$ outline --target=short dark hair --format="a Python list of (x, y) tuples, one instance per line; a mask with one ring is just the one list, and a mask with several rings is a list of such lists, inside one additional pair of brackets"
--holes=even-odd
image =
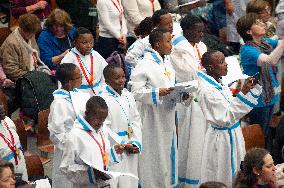
[(121, 68), (119, 65), (115, 64), (109, 64), (104, 68), (103, 73), (104, 77), (107, 82), (110, 78), (112, 74), (112, 71), (117, 68)]
[(20, 16), (18, 20), (19, 26), (24, 32), (34, 33), (35, 34), (41, 30), (41, 23), (39, 19), (36, 15), (28, 13), (26, 14), (24, 14)]
[(213, 54), (214, 54), (218, 52), (221, 52), (217, 50), (210, 50), (208, 51), (203, 54), (201, 59), (202, 65), (206, 70), (210, 64), (211, 65), (213, 63), (212, 58)]
[(74, 40), (77, 40), (78, 39), (80, 35), (87, 34), (91, 34), (92, 35), (91, 31), (88, 29), (84, 27), (81, 27), (77, 28), (77, 29), (74, 36)]
[(209, 181), (204, 183), (203, 183), (198, 187), (201, 188), (223, 188), (223, 187), (227, 188), (227, 187), (224, 183), (220, 182), (213, 181)]
[(97, 109), (98, 110), (102, 109), (104, 110), (108, 110), (108, 108), (107, 104), (103, 98), (99, 96), (93, 96), (87, 101), (86, 106), (86, 112), (91, 112), (95, 113)]
[(1, 175), (5, 168), (10, 168), (13, 174), (14, 172), (14, 167), (13, 163), (3, 160), (0, 159), (0, 175)]
[(154, 27), (153, 25), (152, 18), (150, 17), (146, 17), (145, 19), (140, 22), (140, 23), (134, 30), (136, 36), (144, 36), (142, 35), (146, 36), (149, 35), (151, 31), (152, 31)]
[(259, 15), (255, 13), (249, 13), (244, 16), (241, 17), (237, 22), (236, 27), (237, 31), (242, 38), (243, 38), (244, 42), (246, 42), (252, 40), (252, 39), (251, 35), (247, 33), (251, 28), (253, 24), (255, 24), (257, 19), (259, 19)]
[(150, 33), (149, 38), (149, 43), (150, 43), (152, 48), (154, 48), (155, 44), (159, 42), (163, 39), (165, 33), (170, 32), (164, 29), (155, 29)]
[(59, 64), (56, 70), (55, 77), (56, 75), (57, 80), (59, 80), (63, 85), (67, 83), (71, 80), (74, 79), (73, 76), (74, 72), (77, 67), (75, 64), (71, 63), (62, 63), (64, 64)]
[(182, 19), (180, 23), (180, 25), (183, 31), (187, 30), (191, 30), (194, 29), (195, 25), (195, 24), (199, 23), (203, 23), (201, 19), (198, 17), (193, 15), (193, 14), (190, 13), (188, 14), (183, 18)]
[(161, 16), (165, 15), (170, 13), (169, 10), (165, 9), (161, 9), (156, 11), (155, 11), (153, 15), (152, 14), (152, 18), (153, 26), (156, 27), (161, 21)]

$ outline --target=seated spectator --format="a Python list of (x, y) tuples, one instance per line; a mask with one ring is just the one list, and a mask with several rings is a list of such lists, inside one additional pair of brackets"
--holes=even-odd
[(59, 9), (54, 9), (47, 19), (44, 25), (45, 27), (40, 34), (38, 39), (38, 43), (41, 54), (41, 59), (51, 70), (55, 70), (58, 63), (60, 63), (63, 58), (69, 51), (72, 47), (73, 42), (76, 29), (73, 27), (71, 19), (67, 12), (63, 10)]
[(2, 160), (0, 160), (0, 187), (5, 188), (15, 188), (15, 183), (14, 168), (13, 164), (9, 162)]
[(20, 142), (19, 137), (16, 131), (16, 127), (12, 120), (8, 117), (5, 116), (5, 112), (4, 107), (0, 101), (0, 118), (1, 122), (0, 127), (0, 146), (1, 144), (0, 153), (0, 159), (2, 160), (11, 162), (15, 167), (15, 173), (16, 173), (20, 176), (22, 180), (27, 181), (28, 181), (28, 178), (26, 166), (25, 159), (22, 147)]
[(0, 49), (0, 61), (7, 78), (15, 82), (20, 78), (24, 76), (27, 72), (40, 68), (38, 67), (45, 64), (40, 60), (39, 55), (39, 50), (35, 40), (35, 34), (39, 31), (41, 27), (40, 25), (40, 21), (35, 15), (31, 14), (25, 14), (19, 17), (19, 25), (6, 39), (2, 45)]
[(267, 150), (260, 148), (255, 148), (249, 151), (248, 151), (241, 165), (241, 169), (238, 174), (237, 177), (234, 187), (235, 188), (259, 188), (264, 187), (273, 188), (277, 186), (275, 186), (276, 176), (276, 168), (273, 161), (272, 157)]
[(51, 10), (51, 5), (50, 0), (10, 0), (11, 13), (13, 17), (14, 17), (17, 19), (22, 15), (28, 13), (32, 13), (34, 14), (42, 21), (50, 14)]

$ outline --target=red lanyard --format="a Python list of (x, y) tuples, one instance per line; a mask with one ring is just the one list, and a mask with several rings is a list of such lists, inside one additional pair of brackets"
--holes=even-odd
[(202, 66), (201, 57), (200, 51), (199, 50), (197, 46), (198, 45), (195, 45), (197, 52), (198, 58), (200, 62), (200, 66)]
[(155, 0), (149, 0), (151, 3), (153, 14), (155, 12), (154, 1)]
[[(43, 8), (41, 13), (44, 20), (45, 17), (44, 10)], [(36, 0), (36, 4), (37, 3), (41, 0)]]
[(92, 134), (90, 130), (88, 131), (86, 131), (94, 140), (99, 147), (101, 154), (103, 160), (104, 170), (106, 170), (107, 163), (108, 161), (105, 149), (105, 143), (101, 132), (99, 133), (102, 141), (103, 146), (101, 146), (101, 145), (98, 141)]
[(15, 164), (18, 165), (18, 162), (17, 149), (16, 149), (14, 137), (7, 124), (3, 119), (2, 124), (3, 122), (9, 132), (11, 139), (11, 141), (10, 141), (1, 133), (0, 132), (0, 136), (4, 141), (10, 149), (14, 154)]
[(85, 68), (87, 69), (87, 67), (84, 68), (82, 61), (80, 57), (77, 53), (75, 53), (77, 60), (84, 76), (88, 84), (92, 90), (94, 94), (96, 94), (94, 90), (93, 89), (94, 76), (93, 71), (94, 65), (93, 61), (93, 57), (91, 53), (90, 52), (91, 65), (91, 69), (89, 75), (90, 73), (90, 79), (88, 78)]
[(34, 63), (35, 68), (37, 65), (37, 60), (34, 54), (35, 53), (32, 53), (32, 56)]
[(119, 13), (119, 17), (120, 25), (122, 28), (122, 17), (123, 11), (120, 3), (119, 0), (117, 0), (118, 5), (112, 0), (112, 1), (114, 5), (118, 11)]

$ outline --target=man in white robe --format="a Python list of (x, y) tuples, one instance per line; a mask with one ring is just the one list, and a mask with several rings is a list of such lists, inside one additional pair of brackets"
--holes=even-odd
[[(178, 130), (178, 137), (179, 145), (178, 149), (179, 155), (178, 163), (179, 179), (179, 187), (198, 187), (200, 184), (200, 170), (202, 155), (202, 151), (205, 133), (207, 128), (206, 121), (201, 110), (197, 94), (195, 91), (192, 96), (198, 100), (193, 101), (189, 107), (185, 106), (181, 104), (177, 104)], [(192, 15), (188, 15), (181, 20), (181, 26), (183, 30), (183, 34), (176, 37), (173, 41), (173, 49), (170, 55), (171, 62), (176, 73), (177, 82), (184, 82), (198, 79), (197, 78), (197, 71), (202, 69), (201, 60), (202, 55), (207, 51), (206, 45), (201, 41), (203, 34), (203, 29), (204, 27), (200, 19)]]
[[(104, 98), (109, 108), (109, 113), (104, 125), (108, 127), (119, 136), (121, 137), (123, 144), (129, 144), (131, 147), (134, 146), (138, 149), (135, 153), (131, 152), (124, 152), (120, 163), (112, 165), (109, 169), (112, 171), (116, 171), (121, 172), (134, 174), (134, 175), (138, 176), (138, 155), (142, 148), (142, 133), (141, 131), (142, 125), (139, 113), (137, 109), (135, 100), (132, 94), (127, 89), (123, 88), (125, 83), (125, 78), (124, 74), (123, 69), (117, 66), (113, 65), (108, 65), (104, 71), (104, 76), (108, 85), (106, 86), (104, 92), (100, 96)], [(138, 187), (138, 180), (128, 177), (121, 176), (115, 183), (117, 188), (129, 188)]]

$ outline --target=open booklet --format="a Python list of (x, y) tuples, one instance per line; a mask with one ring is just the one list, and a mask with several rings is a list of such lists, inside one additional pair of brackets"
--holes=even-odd
[(193, 81), (184, 82), (175, 84), (175, 86), (170, 88), (172, 89), (172, 90), (169, 95), (166, 96), (171, 99), (176, 101), (178, 103), (182, 102), (181, 101), (181, 94), (184, 93), (189, 93), (189, 94), (194, 92), (197, 91), (198, 87), (198, 80), (191, 80)]

